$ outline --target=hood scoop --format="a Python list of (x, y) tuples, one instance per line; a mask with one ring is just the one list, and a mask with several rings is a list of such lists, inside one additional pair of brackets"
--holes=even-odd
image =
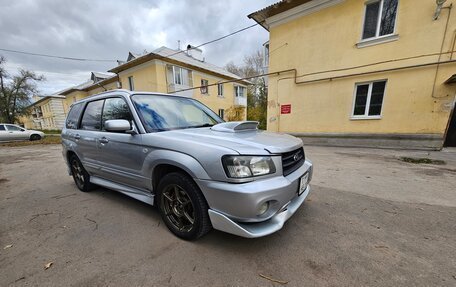
[(215, 125), (211, 128), (211, 130), (220, 132), (224, 132), (235, 133), (247, 131), (253, 131), (257, 130), (257, 129), (259, 122), (255, 121), (239, 121), (235, 122), (226, 122)]

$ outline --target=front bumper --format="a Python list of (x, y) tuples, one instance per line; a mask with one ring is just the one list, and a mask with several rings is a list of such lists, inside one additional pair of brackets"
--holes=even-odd
[[(302, 176), (308, 173), (310, 182), (312, 175), (312, 162), (306, 161), (300, 168), (291, 174), (285, 177), (279, 176), (247, 183), (238, 184), (222, 182), (217, 182), (205, 180), (195, 180), (202, 191), (209, 205), (209, 214), (213, 228), (223, 231), (245, 237), (261, 237), (272, 233), (282, 228), (283, 224), (291, 217), (302, 204), (310, 191), (310, 186), (308, 185), (305, 191), (298, 197), (299, 182)], [(258, 215), (258, 207), (266, 202), (270, 202), (269, 210), (262, 215)]]
[(273, 233), (281, 229), (286, 221), (292, 216), (303, 203), (310, 191), (310, 185), (308, 185), (305, 191), (300, 196), (296, 196), (288, 205), (284, 210), (280, 211), (271, 218), (263, 222), (255, 223), (242, 223), (236, 222), (219, 212), (209, 209), (209, 215), (213, 228), (219, 230), (246, 238), (255, 238), (265, 236)]

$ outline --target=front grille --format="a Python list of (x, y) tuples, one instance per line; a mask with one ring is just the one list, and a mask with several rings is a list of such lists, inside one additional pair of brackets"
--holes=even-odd
[(303, 148), (300, 148), (293, 151), (284, 153), (282, 155), (282, 159), (283, 175), (286, 176), (290, 174), (295, 171), (303, 165), (305, 161), (305, 154)]

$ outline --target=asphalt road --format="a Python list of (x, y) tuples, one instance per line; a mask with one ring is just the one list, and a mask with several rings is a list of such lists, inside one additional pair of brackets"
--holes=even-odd
[[(101, 188), (89, 193), (79, 192), (68, 175), (58, 145), (0, 148), (0, 286), (269, 286), (282, 286), (259, 275), (286, 282), (286, 286), (456, 286), (456, 152), (420, 152), (366, 149), (306, 147), (307, 156), (313, 160), (315, 168), (311, 194), (307, 201), (279, 232), (265, 238), (244, 239), (214, 230), (197, 242), (187, 242), (174, 237), (165, 227), (154, 208), (115, 192)], [(447, 160), (447, 165), (419, 165), (398, 161), (399, 156), (426, 156)], [(51, 262), (52, 266), (45, 271), (44, 265)]]

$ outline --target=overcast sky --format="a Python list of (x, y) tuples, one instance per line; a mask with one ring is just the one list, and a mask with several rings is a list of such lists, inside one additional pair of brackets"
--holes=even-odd
[[(129, 51), (140, 53), (146, 50), (151, 51), (161, 46), (166, 46), (173, 49), (177, 49), (177, 40), (181, 41), (181, 48), (189, 44), (197, 45), (256, 23), (247, 18), (248, 14), (278, 1), (274, 0), (193, 0), (189, 1), (177, 0), (96, 1), (92, 0), (35, 0), (0, 0), (0, 48), (38, 53), (81, 58), (125, 60)], [(7, 59), (6, 69), (12, 74), (19, 68), (25, 68), (43, 74), (47, 80), (38, 86), (42, 94), (49, 94), (86, 80), (92, 71), (106, 71), (117, 64), (113, 62), (82, 62), (45, 58), (0, 51)], [(230, 60), (240, 64), (244, 56), (262, 48), (262, 44), (268, 39), (268, 34), (260, 25), (218, 42), (202, 48), (207, 61), (223, 67)]]

